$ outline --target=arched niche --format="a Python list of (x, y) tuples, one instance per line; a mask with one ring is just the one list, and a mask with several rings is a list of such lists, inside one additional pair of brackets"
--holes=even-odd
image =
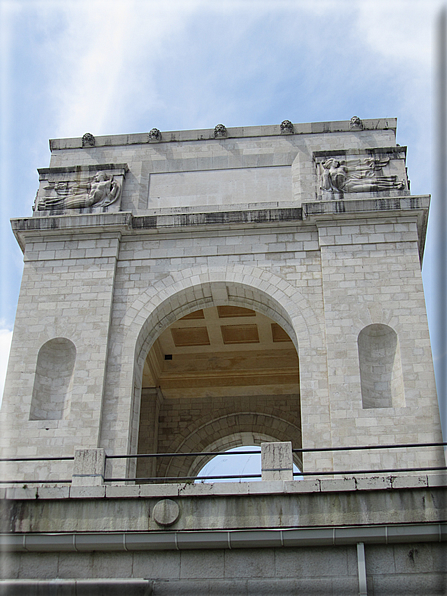
[(401, 359), (399, 341), (396, 332), (389, 326), (382, 324), (371, 324), (360, 331), (358, 338), (358, 348), (361, 384), (362, 404), (364, 409), (377, 408), (386, 408), (404, 406), (405, 401)]
[(76, 356), (76, 347), (68, 338), (56, 338), (48, 341), (41, 347), (38, 354), (30, 412), (30, 420), (58, 420), (67, 418), (69, 414)]

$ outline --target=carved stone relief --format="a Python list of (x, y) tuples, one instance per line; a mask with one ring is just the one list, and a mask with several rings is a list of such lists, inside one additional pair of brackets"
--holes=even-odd
[(159, 129), (153, 127), (149, 133), (149, 139), (152, 141), (161, 141), (162, 137), (162, 135)]
[(280, 123), (281, 134), (290, 134), (294, 133), (294, 128), (292, 122), (288, 120), (285, 120)]
[(214, 138), (223, 138), (227, 137), (227, 130), (224, 124), (217, 124), (214, 129)]
[(39, 170), (41, 184), (39, 189), (33, 209), (35, 213), (53, 211), (61, 212), (73, 210), (106, 211), (112, 210), (117, 211), (120, 207), (120, 201), (124, 176), (127, 169), (127, 164), (117, 164), (123, 167), (110, 166), (106, 168), (97, 167), (95, 172), (95, 166), (86, 167), (82, 170), (75, 168), (52, 168)]
[(386, 174), (387, 170), (390, 170), (391, 158), (379, 155), (357, 156), (331, 157), (317, 159), (318, 191), (319, 198), (328, 200), (342, 197), (347, 193), (377, 192), (390, 191), (407, 191), (404, 161), (400, 158), (401, 163), (398, 167), (396, 159), (393, 171), (401, 171), (402, 177), (397, 174)]
[(85, 133), (82, 138), (82, 147), (94, 147), (95, 145), (95, 137), (90, 133)]
[(350, 129), (353, 130), (363, 130), (363, 123), (361, 119), (357, 116), (353, 116), (350, 121)]

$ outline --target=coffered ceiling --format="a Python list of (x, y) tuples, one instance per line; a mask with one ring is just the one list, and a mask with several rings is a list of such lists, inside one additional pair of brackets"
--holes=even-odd
[(219, 306), (196, 311), (177, 321), (162, 333), (149, 353), (144, 368), (143, 387), (159, 386), (165, 398), (246, 395), (297, 394), (299, 390), (297, 353), (287, 333), (276, 323), (264, 315), (249, 309), (232, 306)]

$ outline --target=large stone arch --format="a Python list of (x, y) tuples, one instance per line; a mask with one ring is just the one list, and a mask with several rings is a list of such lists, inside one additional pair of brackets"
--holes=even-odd
[(120, 321), (120, 326), (128, 330), (126, 344), (134, 343), (136, 362), (143, 361), (156, 337), (174, 321), (198, 308), (228, 304), (247, 306), (268, 314), (274, 320), (283, 326), (289, 334), (297, 349), (309, 346), (319, 348), (323, 346), (322, 337), (323, 324), (318, 319), (308, 300), (304, 297), (301, 291), (279, 276), (263, 269), (244, 265), (215, 268), (192, 268), (170, 274), (149, 288), (134, 301)]
[[(285, 329), (294, 343), (301, 364), (300, 375), (301, 392), (309, 406), (305, 415), (307, 442), (313, 445), (317, 440), (309, 417), (316, 411), (329, 411), (325, 349), (324, 324), (303, 292), (305, 287), (298, 288), (276, 274), (256, 267), (234, 265), (216, 268), (203, 266), (169, 274), (145, 290), (121, 313), (115, 312), (113, 321), (114, 335), (109, 352), (108, 373), (108, 390), (103, 404), (100, 443), (111, 453), (137, 453), (143, 367), (146, 356), (159, 335), (178, 319), (198, 309), (222, 305), (242, 306), (261, 312)], [(117, 473), (121, 476), (125, 474), (135, 476), (135, 462), (129, 462), (128, 468)], [(324, 428), (324, 441), (329, 437), (330, 429), (326, 421), (322, 421), (318, 428)], [(121, 470), (121, 464), (117, 460), (112, 467)]]
[[(217, 268), (205, 267), (190, 268), (171, 273), (151, 286), (143, 293), (135, 299), (119, 322), (119, 326), (127, 330), (128, 343), (135, 341), (135, 354), (139, 353), (143, 343), (153, 343), (152, 334), (147, 332), (151, 324), (155, 323), (154, 331), (156, 336), (176, 319), (189, 313), (195, 308), (232, 303), (236, 305), (244, 304), (257, 305), (265, 312), (265, 307), (270, 312), (278, 312), (287, 326), (286, 331), (293, 329), (291, 337), (295, 342), (299, 339), (300, 346), (311, 344), (315, 347), (322, 347), (321, 331), (323, 327), (309, 302), (298, 288), (292, 285), (282, 277), (261, 268), (244, 265), (236, 265)], [(236, 289), (233, 295), (225, 294), (225, 286)], [(210, 292), (205, 291), (209, 286)]]
[(284, 328), (292, 340), (300, 358), (323, 347), (323, 333), (321, 323), (307, 300), (300, 291), (285, 280), (274, 274), (255, 267), (235, 266), (216, 269), (188, 269), (167, 276), (136, 299), (120, 323), (128, 330), (126, 351), (134, 348), (133, 388), (129, 445), (131, 452), (136, 452), (142, 372), (146, 356), (158, 336), (170, 325), (178, 319), (200, 308), (224, 305), (244, 306), (258, 311), (268, 316)]

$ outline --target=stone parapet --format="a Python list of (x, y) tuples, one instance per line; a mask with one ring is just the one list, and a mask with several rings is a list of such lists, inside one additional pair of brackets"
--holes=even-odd
[[(397, 483), (395, 477), (354, 477), (341, 479), (236, 483), (147, 485), (71, 487), (68, 492), (52, 487), (41, 487), (28, 490), (16, 487), (6, 488), (2, 502), (2, 529), (13, 534), (27, 532), (123, 532), (158, 531), (166, 527), (154, 513), (155, 506), (162, 510), (178, 507), (178, 514), (172, 518), (169, 527), (177, 531), (193, 531), (268, 528), (272, 529), (359, 526), (376, 526), (415, 523), (443, 523), (447, 517), (447, 476), (437, 475), (401, 477)], [(20, 507), (20, 516), (12, 514)]]
[[(293, 123), (293, 134), (297, 135), (320, 134), (339, 132), (352, 133), (352, 126), (350, 121), (331, 121), (327, 122), (307, 123)], [(153, 139), (149, 132), (132, 134), (96, 136), (94, 148), (152, 143)], [(276, 136), (281, 135), (281, 128), (279, 122), (278, 125), (239, 127), (227, 127), (225, 139), (238, 138), (250, 138), (264, 136)], [(214, 128), (206, 129), (161, 132), (161, 142), (165, 143), (172, 142), (198, 141), (215, 140)], [(397, 118), (387, 118), (385, 119), (366, 119), (362, 121), (362, 131), (368, 131), (389, 130), (395, 132), (397, 128)], [(51, 151), (74, 149), (90, 149), (83, 144), (82, 138), (66, 138), (62, 139), (53, 139), (49, 141)]]

